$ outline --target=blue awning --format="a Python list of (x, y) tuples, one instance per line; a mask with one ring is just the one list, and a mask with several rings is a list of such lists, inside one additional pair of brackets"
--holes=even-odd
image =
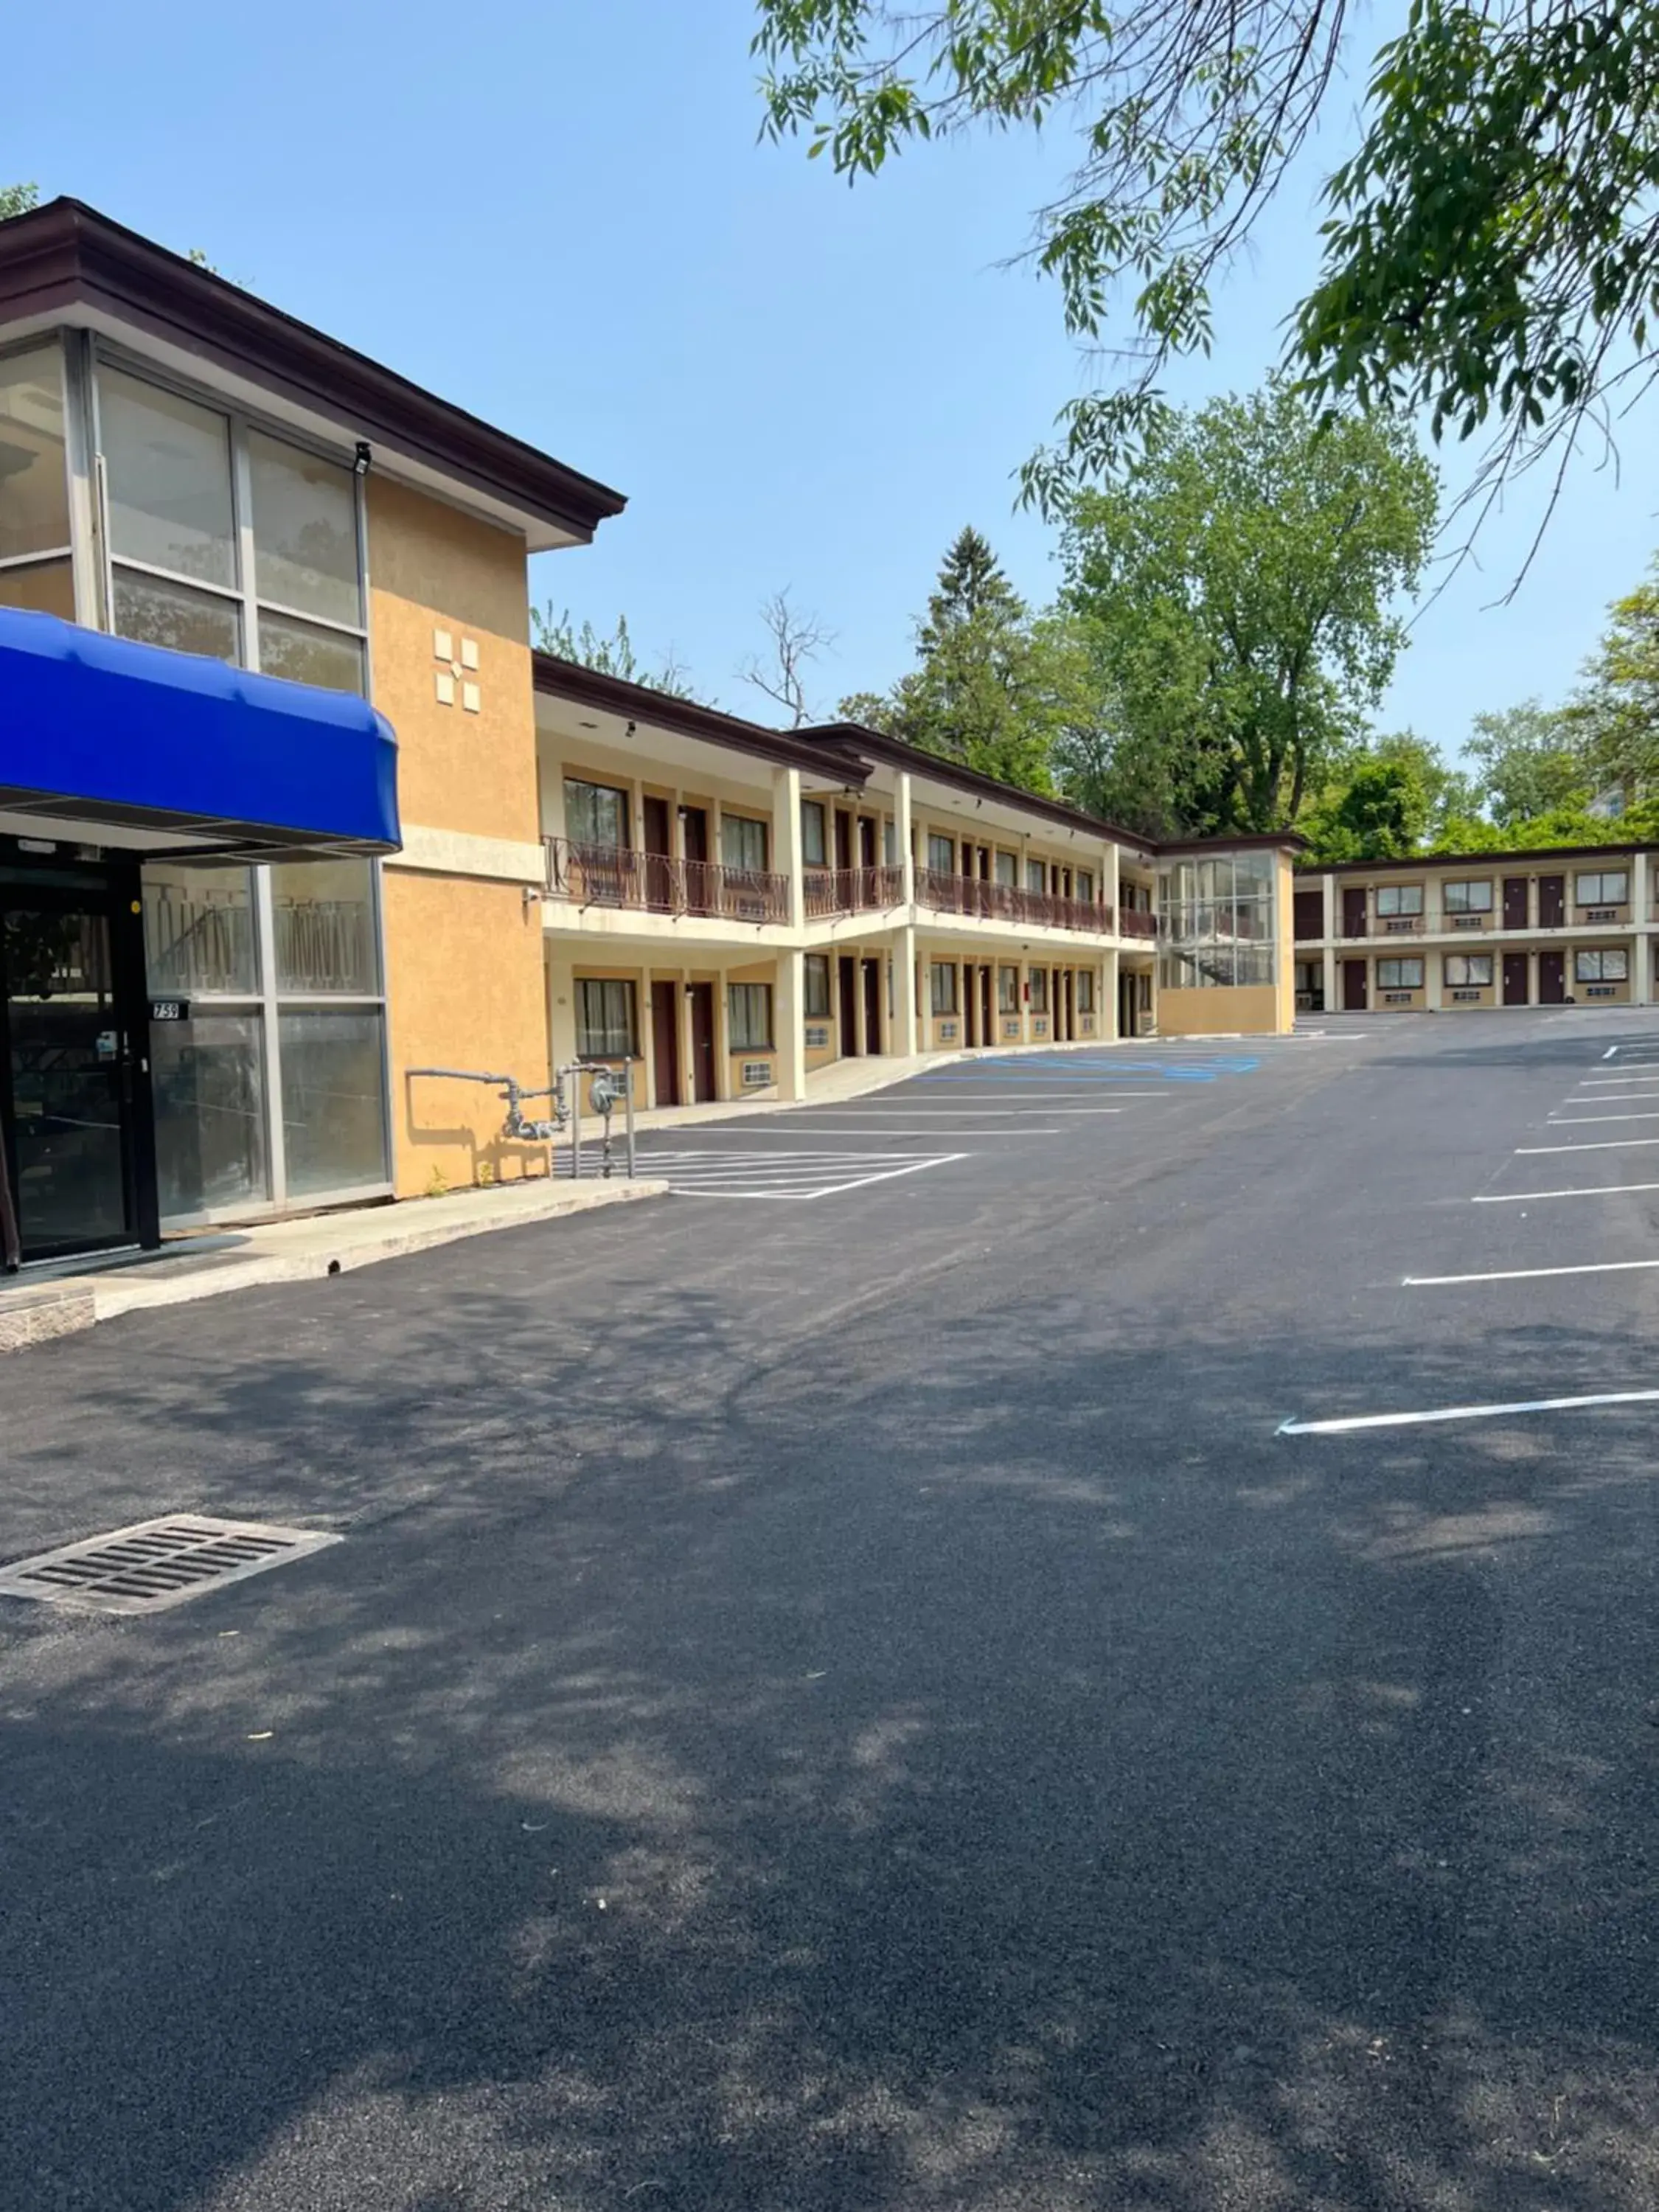
[(0, 607), (0, 810), (88, 823), (89, 842), (100, 826), (177, 836), (179, 848), (276, 858), (303, 853), (388, 852), (399, 846), (394, 731), (362, 697), (246, 672), (217, 660), (118, 639), (39, 613)]

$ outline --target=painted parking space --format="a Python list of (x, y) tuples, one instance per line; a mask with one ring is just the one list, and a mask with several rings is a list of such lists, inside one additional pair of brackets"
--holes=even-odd
[(972, 1157), (964, 1152), (921, 1153), (800, 1146), (772, 1148), (746, 1144), (740, 1146), (715, 1145), (668, 1148), (641, 1145), (637, 1151), (639, 1175), (666, 1182), (671, 1194), (684, 1197), (806, 1202), (895, 1182), (959, 1164)]

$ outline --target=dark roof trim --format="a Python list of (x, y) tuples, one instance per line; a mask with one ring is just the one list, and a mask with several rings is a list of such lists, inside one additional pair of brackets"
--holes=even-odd
[(825, 751), (788, 733), (774, 731), (712, 708), (626, 680), (541, 651), (532, 654), (534, 689), (538, 692), (603, 712), (624, 716), (678, 735), (732, 749), (781, 765), (840, 775), (850, 786), (861, 786), (868, 780), (869, 763), (848, 754), (826, 756)]
[(79, 304), (94, 307), (343, 422), (357, 434), (584, 541), (626, 504), (623, 495), (439, 398), (296, 319), (71, 198), (61, 198), (0, 224), (0, 322), (64, 312)]
[(978, 773), (905, 742), (855, 724), (832, 724), (797, 732), (798, 738), (821, 744), (830, 753), (854, 753), (926, 776), (973, 794), (1010, 804), (1072, 830), (1083, 830), (1150, 857), (1158, 849), (1152, 842), (1110, 822)]
[(1601, 856), (1626, 858), (1654, 848), (1638, 843), (1612, 843), (1455, 854), (1425, 854), (1396, 860), (1359, 860), (1330, 863), (1301, 863), (1301, 872), (1311, 875), (1415, 872), (1453, 866), (1500, 869), (1512, 863), (1580, 860)]
[(1182, 857), (1226, 851), (1268, 849), (1283, 850), (1297, 854), (1306, 850), (1308, 841), (1303, 835), (1291, 830), (1275, 832), (1232, 836), (1218, 836), (1194, 840), (1182, 840), (1160, 843), (1157, 848), (1159, 857)]

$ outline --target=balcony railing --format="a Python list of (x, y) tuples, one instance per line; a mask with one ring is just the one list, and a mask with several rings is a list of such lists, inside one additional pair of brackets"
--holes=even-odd
[(808, 918), (819, 919), (843, 914), (884, 908), (899, 903), (902, 897), (903, 871), (894, 865), (870, 865), (845, 869), (807, 868), (804, 877), (805, 911)]
[(1148, 910), (1126, 908), (1120, 910), (1118, 920), (1118, 934), (1154, 939), (1158, 933), (1156, 915)]
[(631, 849), (545, 838), (546, 886), (551, 894), (585, 906), (604, 906), (679, 915), (712, 916), (752, 923), (787, 923), (790, 917), (789, 878), (775, 872), (733, 867)]
[[(1063, 928), (1110, 934), (1115, 929), (1114, 908), (1103, 903), (1022, 889), (1011, 884), (922, 867), (916, 871), (917, 902), (941, 911), (1031, 926)], [(1154, 934), (1152, 916), (1146, 915), (1147, 935)]]

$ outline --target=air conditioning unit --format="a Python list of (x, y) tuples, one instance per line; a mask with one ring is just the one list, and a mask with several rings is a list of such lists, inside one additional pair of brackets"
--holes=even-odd
[(1618, 919), (1618, 909), (1609, 907), (1585, 910), (1583, 919), (1587, 922), (1613, 922)]
[(1156, 1018), (1153, 1012), (1147, 1011), (1139, 1011), (1137, 1014), (1135, 1024), (1135, 1036), (1140, 1038), (1149, 1038), (1156, 1035)]
[(1398, 919), (1387, 919), (1384, 923), (1384, 933), (1414, 933), (1418, 925), (1415, 916)]
[(1480, 929), (1485, 926), (1485, 915), (1479, 914), (1466, 915), (1454, 915), (1448, 917), (1450, 927), (1454, 929)]
[(1411, 990), (1386, 990), (1381, 994), (1382, 1004), (1391, 1006), (1411, 1006), (1413, 1002), (1413, 994)]

